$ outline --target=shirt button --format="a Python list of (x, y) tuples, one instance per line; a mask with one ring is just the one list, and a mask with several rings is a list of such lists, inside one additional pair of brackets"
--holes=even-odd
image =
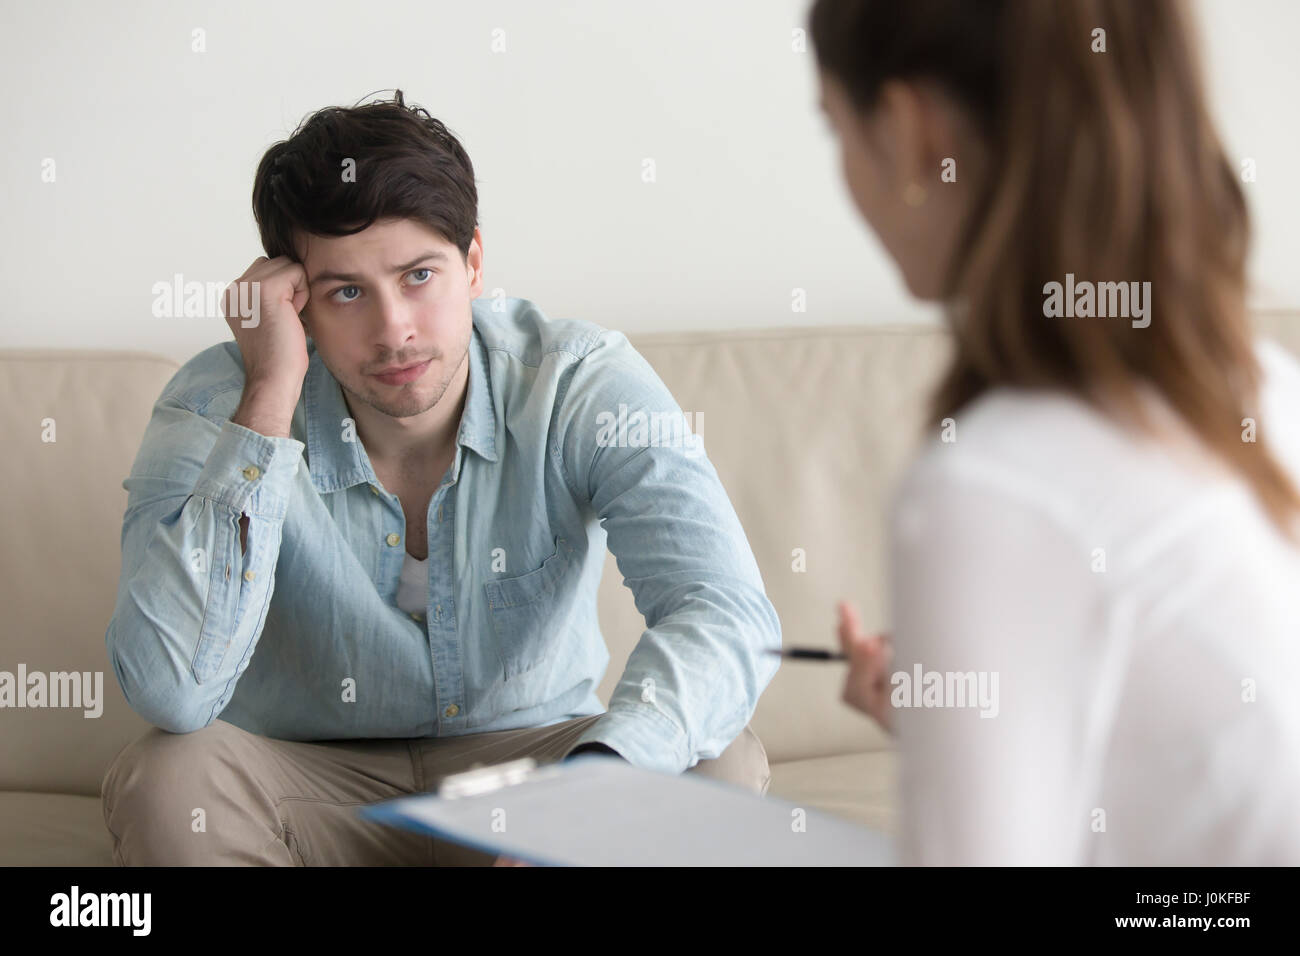
[(386, 541), (389, 546), (397, 546), (400, 541), (400, 535), (396, 533), (389, 533), (386, 538)]
[(251, 465), (246, 467), (242, 470), (245, 477), (250, 480), (253, 480), (259, 477), (260, 473), (260, 469), (255, 465)]
[(459, 712), (459, 707), (455, 704), (450, 704), (445, 711), (445, 716), (450, 717), (455, 717)]
[(251, 582), (255, 579), (255, 572), (251, 570), (246, 570), (243, 575), (245, 580)]
[(410, 612), (410, 617), (417, 622), (421, 620), (422, 616), (417, 612)]
[(373, 484), (369, 486), (372, 493), (377, 496), (380, 494), (379, 489)]

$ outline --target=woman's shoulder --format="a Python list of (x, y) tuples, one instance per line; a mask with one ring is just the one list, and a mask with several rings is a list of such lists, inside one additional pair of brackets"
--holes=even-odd
[(937, 424), (922, 440), (921, 449), (906, 474), (904, 485), (918, 488), (956, 483), (980, 484), (1036, 498), (1070, 498), (1071, 490), (1109, 476), (1118, 477), (1141, 453), (1141, 440), (1082, 399), (1062, 390), (1001, 387), (989, 390)]
[[(1111, 464), (1167, 458), (1166, 449), (1145, 433), (1064, 390), (999, 387), (986, 392), (939, 424), (925, 437), (917, 463), (934, 470), (981, 461), (1027, 474), (1040, 472), (1059, 482), (1061, 464), (1094, 466), (1106, 461)], [(1262, 420), (1253, 424), (1267, 428), (1280, 447), (1300, 435), (1300, 358), (1272, 339), (1256, 339), (1254, 349), (1260, 373), (1258, 406)], [(1167, 411), (1156, 410), (1156, 422)]]
[[(1168, 522), (1183, 521), (1189, 509), (1250, 508), (1252, 497), (1243, 482), (1175, 422), (1160, 439), (1062, 390), (999, 387), (985, 393), (931, 429), (899, 486), (898, 497), (920, 507), (963, 491), (966, 501), (975, 493), (991, 503), (999, 501), (1050, 513), (1058, 523), (1089, 535), (1134, 533)], [(1273, 341), (1260, 340), (1255, 345), (1261, 376), (1254, 428), (1288, 472), (1300, 479), (1300, 361)], [(1173, 421), (1171, 414), (1157, 404), (1152, 406), (1156, 423)], [(1242, 422), (1244, 432), (1253, 422)]]

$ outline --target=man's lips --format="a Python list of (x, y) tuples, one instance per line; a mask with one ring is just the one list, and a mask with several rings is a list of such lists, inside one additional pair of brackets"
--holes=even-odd
[(424, 373), (431, 361), (430, 359), (411, 366), (394, 368), (390, 370), (377, 373), (373, 373), (373, 377), (387, 384), (397, 385), (412, 381)]
[(423, 364), (429, 360), (425, 360), (425, 362), (419, 362), (404, 366), (395, 366), (389, 367), (372, 374), (381, 375), (390, 374), (411, 369)]

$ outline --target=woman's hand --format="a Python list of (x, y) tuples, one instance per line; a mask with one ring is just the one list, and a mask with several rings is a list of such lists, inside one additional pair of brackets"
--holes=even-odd
[(890, 699), (889, 668), (893, 658), (892, 644), (888, 635), (880, 634), (868, 636), (862, 633), (860, 622), (856, 608), (846, 600), (838, 604), (839, 618), (839, 637), (842, 649), (849, 661), (849, 667), (842, 699), (845, 703), (867, 714), (877, 721), (886, 732), (892, 733), (892, 717)]

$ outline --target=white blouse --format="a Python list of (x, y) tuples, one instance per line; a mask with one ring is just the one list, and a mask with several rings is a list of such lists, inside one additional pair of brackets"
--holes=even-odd
[[(1185, 437), (1157, 443), (1059, 393), (998, 388), (955, 415), (954, 441), (935, 441), (911, 467), (896, 497), (891, 530), (895, 702), (894, 720), (901, 760), (901, 862), (913, 864), (1300, 865), (1300, 547), (1280, 534), (1246, 484)], [(1300, 366), (1277, 345), (1257, 347), (1265, 375), (1254, 427), (1300, 487)], [(1153, 403), (1170, 430), (1179, 426)]]

